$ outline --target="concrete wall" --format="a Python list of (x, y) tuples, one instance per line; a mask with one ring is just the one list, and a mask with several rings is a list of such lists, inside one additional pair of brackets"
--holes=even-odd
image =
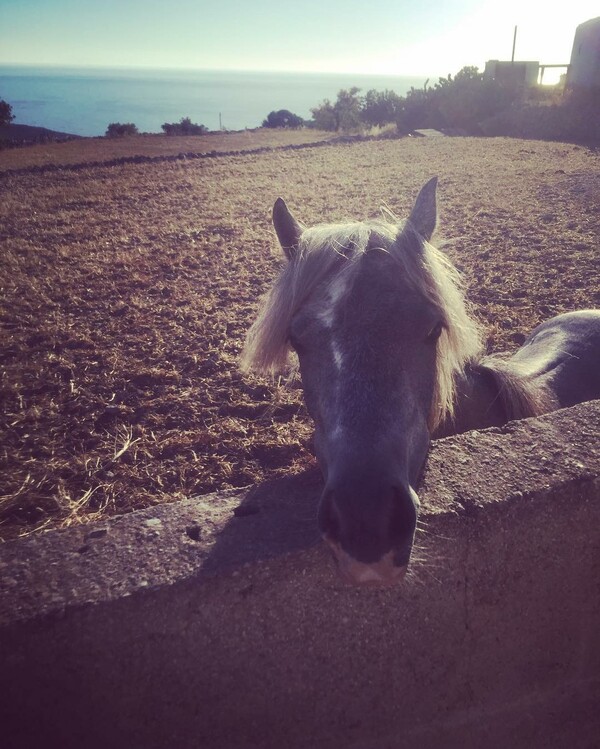
[(90, 526), (52, 532), (0, 546), (0, 722), (3, 747), (245, 748), (249, 747), (346, 749), (560, 747), (587, 749), (597, 746), (600, 730), (600, 401), (505, 427), (441, 440), (433, 446), (421, 494), (424, 526), (417, 555), (423, 559), (403, 585), (391, 590), (358, 590), (342, 585), (317, 537), (314, 516), (320, 487), (316, 475), (295, 477), (239, 493), (232, 492), (150, 509)]
[(600, 16), (579, 25), (576, 29), (567, 79), (567, 86), (571, 88), (600, 89)]
[(514, 90), (530, 87), (534, 87), (537, 85), (539, 72), (539, 61), (508, 61), (490, 60), (486, 62), (484, 73), (484, 80), (489, 81), (496, 81), (501, 84)]

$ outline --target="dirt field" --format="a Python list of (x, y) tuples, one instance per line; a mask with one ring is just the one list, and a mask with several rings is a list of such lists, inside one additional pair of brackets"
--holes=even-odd
[(0, 151), (0, 174), (4, 171), (35, 167), (73, 165), (101, 161), (109, 161), (137, 156), (157, 158), (189, 153), (204, 153), (273, 148), (329, 140), (336, 137), (335, 133), (309, 129), (293, 130), (279, 130), (257, 129), (228, 133), (213, 132), (202, 136), (182, 136), (146, 135), (118, 138), (86, 138), (59, 143), (33, 145), (25, 148), (13, 148)]
[[(280, 261), (269, 219), (274, 199), (280, 194), (305, 223), (375, 216), (384, 201), (401, 216), (407, 212), (421, 183), (438, 174), (442, 230), (447, 252), (466, 275), (476, 312), (488, 330), (490, 350), (514, 349), (525, 333), (544, 318), (569, 309), (600, 306), (600, 154), (577, 146), (505, 139), (405, 139), (193, 160), (0, 174), (1, 387), (0, 532), (4, 538), (51, 526), (66, 525), (221, 488), (241, 486), (314, 465), (310, 449), (311, 429), (302, 405), (300, 387), (240, 376), (236, 360), (261, 296), (275, 276)], [(24, 150), (0, 154), (0, 170), (54, 163), (65, 153), (65, 165), (91, 160), (70, 152), (78, 143), (47, 146), (46, 162)]]

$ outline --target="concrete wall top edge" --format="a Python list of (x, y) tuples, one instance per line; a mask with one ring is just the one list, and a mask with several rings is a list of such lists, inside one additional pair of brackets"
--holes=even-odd
[(529, 496), (553, 487), (597, 479), (600, 471), (600, 401), (592, 401), (535, 418), (511, 422), (503, 427), (470, 432), (436, 441), (432, 445), (424, 478), (420, 491), (424, 511), (430, 514), (484, 506), (488, 504)]
[[(320, 480), (313, 473), (270, 482), (245, 490), (224, 492), (151, 508), (92, 524), (44, 533), (0, 545), (0, 626), (64, 610), (68, 607), (105, 602), (160, 587), (216, 573), (238, 574), (245, 565), (256, 565), (286, 554), (302, 553), (319, 542), (315, 517), (320, 488)], [(511, 423), (502, 428), (473, 432), (434, 442), (420, 492), (424, 517), (469, 516), (486, 508), (507, 502), (517, 506), (529, 497), (547, 494), (553, 498), (562, 486), (572, 495), (574, 487), (583, 482), (598, 482), (600, 475), (600, 400), (532, 419)]]

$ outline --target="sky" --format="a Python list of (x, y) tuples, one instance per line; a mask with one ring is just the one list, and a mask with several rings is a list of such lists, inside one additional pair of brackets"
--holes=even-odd
[(515, 59), (561, 64), (569, 62), (576, 25), (599, 15), (599, 0), (572, 0), (561, 5), (545, 0), (293, 0), (145, 0), (0, 0), (0, 64), (13, 64), (212, 69), (343, 72), (400, 75), (446, 75), (472, 64), (482, 69), (487, 59), (511, 59), (514, 27), (518, 27)]

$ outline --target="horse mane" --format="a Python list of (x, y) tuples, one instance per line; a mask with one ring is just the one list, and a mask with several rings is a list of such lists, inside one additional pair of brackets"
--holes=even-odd
[(319, 286), (340, 272), (349, 270), (350, 263), (341, 263), (344, 258), (349, 260), (363, 251), (368, 241), (369, 232), (364, 224), (358, 223), (324, 224), (307, 229), (302, 233), (297, 251), (285, 265), (270, 291), (264, 297), (258, 316), (248, 332), (241, 360), (241, 367), (245, 371), (274, 375), (287, 367), (291, 349), (289, 342), (289, 328), (293, 317)]
[(540, 415), (556, 409), (558, 406), (556, 398), (552, 391), (530, 375), (521, 371), (518, 364), (505, 358), (501, 353), (481, 357), (478, 361), (473, 364), (474, 368), (486, 371), (492, 378), (498, 391), (498, 396), (502, 405), (507, 421), (518, 420), (524, 418)]
[(320, 225), (304, 230), (300, 238), (298, 248), (265, 297), (257, 318), (248, 333), (241, 361), (242, 369), (273, 375), (287, 367), (290, 353), (289, 330), (293, 316), (318, 289), (330, 290), (340, 274), (352, 274), (358, 266), (356, 262), (365, 252), (377, 249), (387, 252), (397, 261), (408, 282), (437, 309), (445, 327), (437, 342), (436, 382), (429, 422), (431, 431), (454, 413), (457, 380), (463, 374), (466, 363), (472, 361), (481, 352), (481, 337), (479, 327), (468, 311), (461, 275), (446, 256), (415, 233), (409, 222), (401, 222), (386, 208), (384, 215), (387, 220)]

